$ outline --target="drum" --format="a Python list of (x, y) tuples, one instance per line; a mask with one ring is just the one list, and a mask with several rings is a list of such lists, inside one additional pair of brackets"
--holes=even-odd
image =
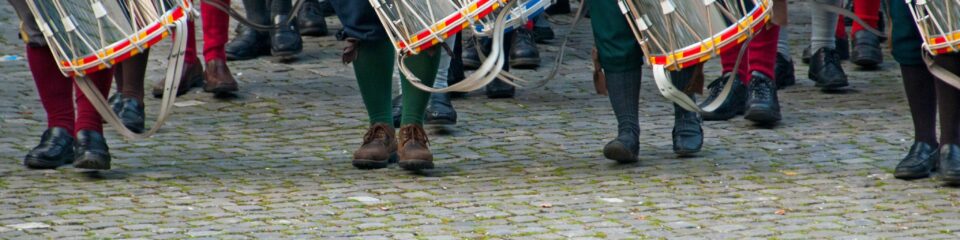
[[(500, 73), (505, 62), (502, 56), (502, 50), (493, 50), (477, 70), (458, 83), (443, 89), (435, 89), (422, 83), (404, 64), (404, 59), (409, 56), (417, 54), (442, 42), (451, 36), (484, 20), (489, 15), (499, 8), (513, 9), (520, 0), (420, 0), (416, 1), (398, 0), (370, 0), (371, 4), (376, 12), (389, 37), (394, 43), (397, 54), (399, 70), (413, 86), (428, 92), (448, 92), (452, 91), (467, 92), (481, 88), (496, 78)], [(505, 29), (506, 21), (510, 11), (498, 11), (492, 22), (492, 29)], [(493, 31), (493, 43), (494, 49), (503, 44), (504, 31)]]
[(959, 89), (960, 89), (960, 78), (954, 73), (935, 64), (930, 55), (950, 54), (956, 54), (960, 53), (960, 0), (907, 0), (907, 4), (912, 16), (916, 22), (920, 34), (924, 41), (923, 47), (930, 54), (924, 54), (924, 59), (931, 72), (939, 79)]
[[(619, 0), (621, 9), (633, 31), (639, 44), (646, 55), (646, 60), (654, 69), (653, 73), (660, 92), (667, 98), (690, 111), (707, 112), (715, 110), (725, 98), (719, 98), (713, 103), (698, 104), (672, 84), (665, 71), (674, 71), (701, 64), (738, 44), (742, 44), (758, 32), (771, 17), (772, 0)], [(735, 81), (728, 81), (723, 92), (730, 92)]]
[[(546, 8), (554, 4), (555, 0), (518, 0), (517, 6), (508, 10), (510, 13), (507, 17), (505, 26), (503, 30), (508, 32), (518, 27), (523, 26), (527, 22), (534, 19), (544, 12)], [(492, 29), (495, 21), (493, 16), (487, 16), (481, 21), (474, 25), (474, 31), (476, 35), (485, 36), (492, 35), (488, 30)], [(501, 9), (497, 11), (503, 11), (506, 9)]]
[[(145, 138), (156, 132), (170, 113), (174, 102), (183, 64), (183, 57), (186, 46), (186, 24), (194, 7), (189, 0), (72, 0), (68, 1), (52, 0), (28, 0), (27, 2), (54, 56), (58, 60), (60, 70), (66, 75), (75, 77), (77, 84), (105, 120), (113, 126), (123, 135), (129, 138)], [(165, 91), (159, 117), (152, 129), (143, 134), (136, 134), (125, 128), (116, 115), (110, 108), (103, 96), (84, 76), (94, 72), (104, 70), (159, 43), (162, 39), (175, 33), (180, 36), (174, 43), (169, 56), (165, 85)]]

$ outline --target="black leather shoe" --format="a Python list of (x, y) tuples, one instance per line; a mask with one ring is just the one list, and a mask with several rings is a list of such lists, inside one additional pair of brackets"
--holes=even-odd
[[(294, 22), (289, 25), (276, 30), (271, 34), (271, 55), (279, 57), (291, 57), (302, 52), (302, 40), (297, 22)], [(288, 15), (275, 15), (275, 24), (281, 24), (287, 22), (290, 16)]]
[(809, 78), (815, 82), (817, 87), (819, 87), (824, 90), (837, 90), (848, 86), (849, 85), (847, 77), (840, 63), (840, 59), (836, 50), (827, 48), (821, 48), (812, 56), (810, 65)]
[(297, 18), (300, 34), (306, 36), (324, 36), (328, 34), (328, 29), (321, 8), (321, 3), (317, 0), (307, 0), (304, 1), (300, 12)]
[(251, 59), (270, 54), (270, 40), (269, 35), (265, 32), (261, 32), (245, 26), (241, 25), (237, 28), (241, 28), (238, 35), (226, 45), (225, 50), (227, 60), (244, 60)]
[(118, 112), (117, 109), (114, 109), (116, 114), (120, 117), (121, 122), (130, 130), (135, 133), (143, 133), (145, 126), (145, 119), (144, 106), (137, 99), (130, 97), (123, 97), (121, 101), (121, 107)]
[(510, 98), (514, 97), (515, 93), (515, 87), (504, 82), (498, 78), (496, 79), (485, 87), (486, 94), (488, 98), (496, 99), (497, 98)]
[(852, 61), (859, 66), (867, 68), (874, 68), (883, 62), (883, 55), (880, 46), (880, 40), (878, 36), (868, 31), (860, 31), (855, 34), (855, 40), (854, 38), (855, 45), (852, 54)]
[(538, 27), (534, 26), (532, 32), (533, 30), (533, 33), (534, 39), (536, 43), (547, 43), (547, 41), (556, 39), (555, 38), (555, 34), (551, 27)]
[(77, 133), (76, 149), (75, 152), (76, 155), (74, 165), (75, 168), (105, 170), (110, 169), (110, 165), (111, 159), (106, 141), (101, 133), (89, 130), (82, 130)]
[(28, 153), (24, 159), (24, 165), (29, 168), (34, 169), (53, 169), (74, 162), (74, 138), (70, 132), (66, 129), (58, 127), (54, 127), (45, 131), (42, 136), (39, 144)]
[(753, 72), (750, 84), (748, 88), (747, 107), (744, 118), (751, 121), (762, 124), (771, 124), (779, 121), (782, 119), (777, 92), (774, 82), (770, 78), (759, 72)]
[(636, 135), (621, 133), (618, 137), (605, 145), (603, 149), (603, 153), (605, 158), (616, 161), (619, 163), (633, 163), (639, 161), (638, 157), (639, 147), (638, 138)]
[(790, 56), (779, 53), (778, 52), (774, 70), (775, 74), (775, 81), (778, 89), (783, 89), (790, 86), (795, 85), (796, 81), (795, 78), (795, 74), (794, 63)]
[[(715, 111), (702, 113), (703, 120), (708, 121), (723, 121), (728, 120), (736, 116), (744, 113), (747, 96), (747, 90), (743, 83), (738, 79), (730, 79), (733, 74), (729, 73), (725, 74), (708, 85), (709, 93), (706, 98), (704, 104), (708, 104), (719, 98), (727, 81), (735, 81), (727, 99)], [(699, 106), (703, 108), (707, 106)]]
[(427, 124), (448, 125), (454, 125), (457, 121), (457, 114), (450, 100), (450, 97), (445, 93), (432, 93), (426, 111), (425, 121)]
[(476, 38), (469, 38), (464, 41), (462, 57), (462, 61), (464, 69), (469, 70), (475, 70), (481, 65), (481, 61), (480, 56), (477, 51), (477, 46), (481, 45), (484, 52), (489, 54), (491, 46), (491, 41), (483, 40)]
[(402, 95), (397, 95), (399, 96), (394, 97), (392, 101), (392, 109), (393, 123), (395, 128), (399, 128), (401, 123), (402, 113)]
[(941, 180), (950, 185), (960, 185), (960, 145), (952, 144), (943, 145), (940, 151), (939, 168), (940, 166), (940, 176)]
[(702, 127), (702, 120), (700, 114), (686, 110), (674, 104), (675, 112), (675, 124), (672, 132), (673, 146), (673, 151), (677, 154), (683, 157), (690, 156), (701, 151), (704, 137)]
[(939, 159), (939, 153), (938, 146), (931, 145), (920, 141), (915, 141), (906, 156), (896, 167), (894, 172), (894, 176), (899, 179), (906, 179), (904, 180), (925, 178), (930, 176), (932, 172), (936, 171)]
[(514, 37), (509, 59), (509, 63), (512, 68), (523, 69), (534, 69), (539, 67), (540, 61), (539, 51), (535, 42), (534, 41), (532, 32), (523, 28), (515, 30)]

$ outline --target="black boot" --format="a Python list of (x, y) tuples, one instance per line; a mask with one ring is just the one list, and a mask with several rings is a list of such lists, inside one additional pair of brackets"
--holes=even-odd
[(485, 91), (488, 98), (496, 99), (499, 98), (510, 98), (514, 97), (516, 89), (513, 85), (508, 84), (499, 79), (496, 79), (485, 87)]
[[(251, 59), (270, 54), (270, 38), (267, 32), (258, 31), (241, 24), (238, 27), (238, 34), (226, 45), (225, 50), (227, 60), (244, 60)], [(269, 25), (270, 23), (268, 7), (264, 0), (243, 0), (247, 19), (255, 23), (263, 25)]]
[(783, 89), (790, 86), (795, 85), (795, 74), (794, 63), (791, 57), (782, 53), (778, 53), (776, 62), (774, 70), (775, 72), (775, 80), (778, 89)]
[(432, 93), (426, 111), (425, 121), (427, 124), (450, 125), (456, 124), (457, 120), (457, 114), (453, 106), (447, 93)]
[(469, 70), (476, 70), (482, 63), (480, 56), (477, 51), (477, 47), (479, 44), (482, 48), (485, 54), (489, 53), (492, 43), (489, 39), (479, 39), (475, 37), (471, 37), (464, 41), (462, 56), (462, 62), (464, 69)]
[(540, 58), (537, 46), (533, 39), (533, 35), (531, 31), (524, 28), (515, 29), (515, 32), (512, 44), (512, 51), (508, 52), (511, 54), (509, 63), (512, 68), (523, 69), (534, 69), (539, 67), (540, 62)]
[(392, 101), (392, 112), (394, 128), (399, 128), (401, 123), (402, 115), (402, 95), (397, 95), (399, 96), (394, 97)]
[(868, 31), (861, 30), (854, 34), (856, 39), (854, 39), (855, 45), (852, 54), (853, 62), (861, 67), (870, 68), (874, 68), (883, 62), (883, 55), (880, 46), (880, 40), (878, 36)]
[(639, 143), (639, 103), (640, 81), (642, 75), (642, 71), (638, 69), (633, 71), (623, 72), (611, 72), (606, 74), (606, 85), (608, 89), (608, 95), (618, 123), (618, 137), (605, 145), (603, 149), (604, 156), (608, 159), (616, 161), (620, 163), (630, 163), (638, 161)]
[[(722, 92), (724, 87), (727, 83), (727, 81), (734, 81), (732, 89), (727, 98), (721, 104), (718, 108), (712, 112), (708, 112), (702, 113), (703, 120), (710, 121), (725, 121), (743, 113), (745, 111), (745, 107), (747, 96), (747, 90), (743, 83), (739, 80), (740, 76), (734, 79), (730, 76), (735, 75), (731, 73), (725, 73), (725, 74), (708, 85), (709, 93), (706, 98), (704, 104), (709, 104), (721, 97)], [(701, 108), (705, 108), (707, 106), (702, 104)]]
[(297, 18), (299, 27), (300, 34), (306, 36), (324, 36), (328, 34), (328, 29), (322, 11), (321, 3), (317, 0), (307, 0), (302, 3), (303, 5)]
[(774, 124), (782, 119), (779, 101), (775, 84), (769, 77), (759, 72), (753, 72), (750, 84), (748, 88), (747, 109), (744, 118), (760, 124)]
[(925, 178), (930, 176), (932, 172), (936, 171), (939, 159), (939, 151), (938, 146), (918, 141), (915, 141), (906, 156), (896, 167), (894, 172), (894, 176), (899, 179), (906, 179), (904, 180)]
[(111, 159), (106, 141), (101, 133), (89, 130), (82, 130), (77, 133), (76, 149), (75, 152), (76, 155), (74, 165), (75, 168), (105, 170), (110, 168)]
[(70, 132), (66, 129), (58, 127), (53, 127), (45, 131), (42, 136), (39, 144), (28, 153), (24, 159), (24, 165), (29, 168), (34, 169), (53, 169), (73, 162), (75, 157), (74, 154), (74, 138)]
[[(296, 21), (288, 25), (274, 31), (271, 37), (272, 37), (271, 54), (278, 57), (291, 57), (302, 52), (302, 39), (299, 32)], [(289, 15), (276, 15), (274, 23), (277, 24), (283, 24), (289, 19)]]
[(939, 163), (941, 180), (950, 185), (960, 185), (960, 145), (954, 144), (945, 144), (940, 151), (940, 158)]
[(555, 34), (551, 27), (540, 27), (534, 26), (532, 32), (533, 30), (533, 33), (534, 39), (536, 43), (547, 43), (547, 41), (556, 39), (555, 38)]
[[(844, 38), (838, 38), (835, 40), (835, 44), (839, 59), (842, 60), (847, 60), (850, 58), (849, 41)], [(801, 59), (804, 64), (809, 64), (811, 60), (813, 53), (809, 44), (804, 49), (802, 53)]]
[[(673, 151), (682, 157), (691, 156), (701, 151), (703, 143), (702, 119), (699, 113), (689, 111), (674, 103), (675, 119), (675, 124), (672, 132), (673, 146)], [(671, 72), (671, 78), (675, 86), (681, 89), (686, 89), (693, 75), (694, 69), (690, 68), (677, 72)], [(695, 101), (695, 94), (686, 94)]]
[(837, 50), (826, 48), (821, 48), (812, 56), (810, 65), (809, 76), (810, 79), (816, 82), (816, 86), (821, 88), (823, 90), (837, 90), (848, 86), (849, 85), (847, 77), (840, 63), (840, 59)]
[(114, 109), (115, 113), (119, 116), (124, 126), (134, 133), (143, 133), (145, 126), (145, 117), (144, 106), (137, 99), (130, 97), (123, 97), (120, 101), (121, 105), (119, 110)]

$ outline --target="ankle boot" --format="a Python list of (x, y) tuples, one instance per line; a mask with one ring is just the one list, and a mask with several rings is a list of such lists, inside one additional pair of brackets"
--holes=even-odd
[[(250, 28), (240, 24), (237, 29), (239, 33), (226, 45), (225, 49), (227, 60), (244, 60), (256, 58), (270, 53), (270, 36), (268, 32), (260, 31)], [(252, 22), (263, 25), (267, 25), (271, 24), (269, 10), (265, 0), (243, 0), (243, 4), (245, 8), (246, 18)]]
[(432, 93), (426, 111), (425, 122), (429, 124), (448, 125), (454, 125), (457, 121), (457, 114), (450, 100), (448, 93)]
[(779, 101), (775, 84), (769, 77), (759, 72), (753, 72), (750, 84), (748, 88), (747, 109), (744, 118), (761, 124), (772, 124), (782, 119)]
[(722, 97), (723, 90), (728, 81), (734, 81), (731, 91), (724, 101), (712, 112), (706, 112), (702, 113), (703, 119), (707, 121), (725, 121), (744, 113), (747, 96), (747, 91), (746, 87), (740, 79), (747, 76), (738, 76), (734, 78), (732, 73), (725, 73), (719, 78), (715, 80), (708, 85), (708, 94), (703, 105), (699, 106), (703, 108), (712, 103), (717, 99)]
[(854, 34), (854, 45), (852, 53), (852, 61), (859, 66), (867, 68), (874, 68), (883, 62), (883, 56), (880, 44), (880, 38), (871, 32), (862, 30)]
[(839, 53), (836, 50), (828, 48), (820, 48), (811, 58), (809, 73), (809, 78), (815, 82), (817, 87), (819, 87), (823, 90), (837, 90), (845, 87), (849, 85), (847, 77), (841, 65)]
[(111, 158), (106, 141), (101, 132), (99, 132), (88, 130), (82, 130), (77, 133), (74, 167), (84, 169), (106, 170), (111, 168)]
[(514, 86), (506, 83), (501, 79), (497, 78), (492, 82), (485, 87), (485, 91), (488, 98), (494, 99), (501, 98), (510, 98), (514, 97), (516, 90)]
[(606, 85), (609, 91), (608, 95), (618, 123), (618, 137), (605, 145), (603, 149), (604, 156), (608, 159), (616, 161), (620, 163), (630, 163), (639, 161), (637, 155), (639, 151), (639, 102), (640, 82), (642, 75), (642, 71), (638, 69), (626, 72), (607, 72), (606, 75), (607, 80)]
[(352, 164), (359, 169), (375, 169), (387, 167), (391, 158), (396, 158), (397, 148), (397, 141), (395, 137), (395, 129), (386, 124), (382, 123), (378, 123), (370, 126), (363, 138), (363, 142), (359, 149), (354, 152)]
[[(299, 28), (296, 21), (286, 25), (274, 31), (271, 35), (271, 55), (279, 57), (290, 57), (300, 53), (302, 50), (302, 39), (300, 35)], [(274, 24), (285, 24), (291, 16), (285, 14), (283, 15), (274, 15)]]
[[(701, 151), (703, 143), (702, 119), (699, 113), (689, 111), (674, 103), (675, 119), (675, 124), (672, 132), (673, 144), (673, 151), (682, 157), (689, 156)], [(677, 72), (671, 72), (671, 78), (675, 86), (684, 90), (691, 81), (696, 69), (692, 68), (688, 68)], [(695, 94), (687, 93), (688, 96), (695, 101)]]
[(509, 63), (512, 68), (523, 69), (534, 69), (540, 66), (540, 55), (536, 44), (534, 41), (532, 32), (524, 28), (515, 29), (515, 32), (512, 43), (512, 48), (510, 52), (510, 59)]
[(27, 167), (33, 169), (54, 169), (63, 165), (69, 164), (74, 161), (74, 138), (66, 128), (54, 127), (45, 131), (42, 136), (39, 144), (28, 153), (24, 159), (23, 164)]
[(304, 1), (300, 12), (297, 18), (300, 34), (306, 36), (324, 36), (328, 34), (328, 29), (322, 11), (320, 2), (317, 0), (307, 0)]
[(434, 168), (433, 160), (433, 156), (428, 147), (429, 143), (429, 140), (425, 131), (419, 124), (409, 124), (401, 128), (399, 136), (398, 163), (401, 168), (410, 171), (414, 171)]
[(145, 129), (145, 118), (144, 105), (138, 100), (132, 97), (122, 97), (121, 102), (121, 106), (119, 110), (115, 109), (115, 113), (119, 116), (123, 125), (131, 131), (135, 133), (142, 133)]
[(482, 63), (477, 48), (479, 47), (485, 54), (489, 54), (490, 50), (492, 47), (492, 41), (489, 39), (483, 39), (475, 37), (471, 37), (464, 40), (463, 50), (462, 55), (462, 62), (464, 69), (469, 70), (474, 70), (478, 68)]

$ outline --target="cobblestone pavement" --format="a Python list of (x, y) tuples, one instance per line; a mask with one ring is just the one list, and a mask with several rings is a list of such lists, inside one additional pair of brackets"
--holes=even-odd
[[(642, 101), (642, 161), (633, 165), (618, 165), (603, 159), (599, 149), (615, 135), (615, 123), (607, 98), (593, 93), (588, 56), (592, 41), (588, 23), (578, 28), (560, 78), (541, 89), (520, 90), (516, 99), (491, 100), (478, 93), (454, 102), (461, 114), (459, 126), (429, 128), (439, 168), (418, 176), (393, 167), (374, 171), (355, 170), (348, 162), (364, 131), (366, 118), (351, 68), (338, 60), (342, 44), (330, 37), (308, 38), (301, 59), (289, 65), (265, 59), (229, 63), (242, 85), (238, 99), (219, 100), (199, 91), (186, 95), (163, 131), (151, 140), (125, 141), (108, 127), (107, 133), (115, 162), (113, 171), (86, 172), (68, 167), (57, 170), (31, 171), (20, 166), (22, 156), (34, 145), (45, 128), (44, 115), (24, 60), (0, 62), (0, 185), (0, 238), (288, 238), (425, 239), (698, 238), (721, 239), (761, 238), (780, 239), (813, 238), (869, 239), (916, 238), (958, 239), (960, 228), (958, 191), (933, 180), (902, 181), (893, 178), (891, 172), (910, 144), (912, 131), (897, 67), (888, 57), (882, 71), (863, 71), (845, 62), (854, 91), (843, 94), (821, 94), (806, 77), (807, 68), (798, 62), (798, 85), (783, 91), (785, 121), (772, 129), (757, 127), (742, 119), (705, 123), (706, 145), (699, 157), (679, 159), (671, 151), (672, 109), (646, 77)], [(0, 4), (0, 55), (22, 55), (22, 45), (16, 38), (17, 19), (6, 1)], [(794, 59), (798, 59), (809, 25), (806, 3), (796, 2), (791, 25)], [(515, 71), (529, 78), (544, 75), (560, 43), (541, 45), (545, 58), (541, 71)], [(161, 66), (163, 51), (153, 51), (155, 66)], [(159, 79), (162, 69), (152, 66), (149, 79)], [(154, 114), (159, 102), (150, 98), (148, 112)], [(711, 63), (709, 75), (718, 75), (717, 63)], [(334, 28), (340, 28), (335, 18), (327, 18)], [(566, 35), (566, 26), (559, 26), (559, 35)], [(558, 23), (571, 20), (567, 17), (556, 17)]]

